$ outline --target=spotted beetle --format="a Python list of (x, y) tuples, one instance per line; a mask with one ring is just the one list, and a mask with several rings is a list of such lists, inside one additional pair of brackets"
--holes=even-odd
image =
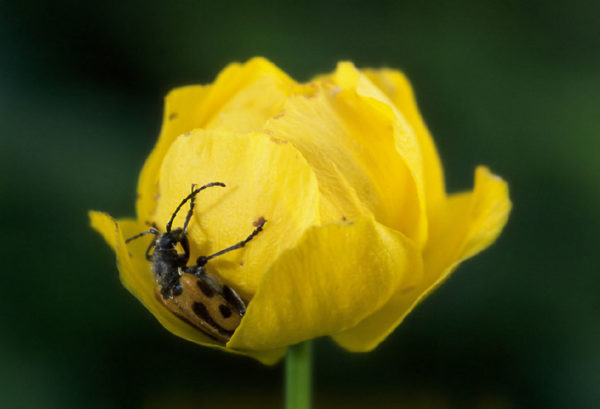
[[(219, 278), (206, 270), (206, 265), (209, 260), (229, 252), (243, 247), (262, 231), (266, 220), (261, 216), (254, 224), (255, 228), (247, 238), (233, 245), (208, 256), (199, 256), (195, 265), (187, 266), (190, 257), (189, 242), (186, 235), (188, 226), (193, 214), (196, 195), (205, 188), (216, 186), (225, 187), (224, 183), (215, 182), (196, 188), (193, 184), (191, 193), (185, 197), (177, 207), (165, 227), (165, 232), (161, 233), (155, 224), (148, 230), (127, 238), (126, 243), (148, 234), (156, 235), (146, 250), (146, 259), (152, 263), (152, 270), (156, 280), (155, 296), (167, 309), (186, 322), (196, 327), (212, 338), (224, 344), (228, 341), (239, 324), (246, 311), (246, 305), (233, 288), (223, 284)], [(187, 214), (182, 228), (173, 229), (172, 226), (177, 213), (190, 200), (190, 208)], [(179, 253), (176, 248), (179, 243), (184, 253)]]

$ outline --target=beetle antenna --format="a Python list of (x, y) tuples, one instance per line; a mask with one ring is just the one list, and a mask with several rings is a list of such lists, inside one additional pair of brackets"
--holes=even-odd
[[(166, 231), (167, 233), (171, 231), (172, 224), (178, 212), (181, 208), (187, 201), (192, 199), (201, 191), (209, 187), (215, 186), (219, 186), (223, 187), (227, 186), (223, 183), (219, 182), (214, 182), (208, 184), (192, 190), (192, 191), (189, 195), (185, 197), (175, 210), (166, 226)], [(188, 216), (191, 218), (191, 215)]]
[[(195, 196), (193, 196), (190, 200), (190, 208), (186, 216), (182, 231), (182, 235), (185, 235), (189, 223), (193, 214), (193, 210), (195, 205)], [(192, 184), (191, 187), (191, 191), (193, 192), (196, 186), (196, 184)]]
[(201, 266), (205, 265), (209, 260), (216, 257), (226, 253), (243, 247), (251, 240), (263, 230), (263, 227), (266, 222), (265, 218), (261, 218), (260, 222), (251, 234), (245, 239), (227, 248), (217, 252), (209, 256), (200, 256), (197, 260), (197, 264)]

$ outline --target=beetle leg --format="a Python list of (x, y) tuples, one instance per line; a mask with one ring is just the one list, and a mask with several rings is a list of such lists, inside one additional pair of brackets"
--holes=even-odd
[(158, 230), (154, 228), (152, 228), (148, 230), (137, 234), (133, 236), (128, 238), (125, 242), (128, 243), (131, 241), (143, 236), (149, 234), (159, 235), (160, 234)]
[(184, 251), (183, 258), (185, 258), (184, 262), (183, 263), (184, 267), (186, 265), (190, 255), (189, 242), (185, 234), (183, 232), (180, 241), (180, 243)]
[(145, 256), (148, 261), (153, 261), (153, 254), (150, 253), (150, 251), (154, 248), (156, 241), (154, 240), (152, 241), (151, 241), (145, 253)]

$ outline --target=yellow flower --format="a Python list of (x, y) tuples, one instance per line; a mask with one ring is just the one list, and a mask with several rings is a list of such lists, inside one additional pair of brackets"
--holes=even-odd
[[(212, 85), (177, 88), (167, 96), (163, 127), (157, 145), (143, 167), (138, 187), (137, 218), (115, 221), (104, 213), (90, 212), (92, 224), (115, 250), (122, 282), (170, 332), (191, 341), (255, 357), (265, 363), (276, 363), (288, 345), (321, 336), (329, 336), (349, 351), (368, 351), (376, 347), (430, 291), (442, 282), (460, 262), (492, 244), (505, 224), (511, 207), (506, 183), (483, 166), (476, 169), (474, 191), (446, 195), (442, 169), (433, 141), (419, 113), (409, 82), (400, 72), (392, 70), (358, 70), (349, 62), (340, 63), (335, 72), (300, 85), (264, 58), (255, 58), (244, 64), (228, 65)], [(230, 246), (248, 236), (259, 218), (267, 219), (264, 230), (243, 248), (211, 260), (206, 267), (234, 288), (248, 304), (247, 312), (227, 345), (222, 345), (172, 314), (154, 295), (155, 282), (150, 263), (143, 257), (150, 237), (125, 243), (124, 239), (147, 229), (148, 221), (163, 231), (175, 208), (190, 191), (191, 184), (201, 185), (212, 182), (224, 182), (227, 187), (208, 189), (199, 194), (188, 234), (193, 260)], [(174, 226), (182, 226), (186, 211), (177, 216)]]

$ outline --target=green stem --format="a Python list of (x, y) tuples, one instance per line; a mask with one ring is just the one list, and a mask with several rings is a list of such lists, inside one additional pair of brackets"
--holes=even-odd
[(308, 341), (288, 347), (285, 360), (285, 409), (311, 409), (311, 392), (312, 384), (311, 379), (312, 363), (311, 352), (312, 348), (311, 341)]

